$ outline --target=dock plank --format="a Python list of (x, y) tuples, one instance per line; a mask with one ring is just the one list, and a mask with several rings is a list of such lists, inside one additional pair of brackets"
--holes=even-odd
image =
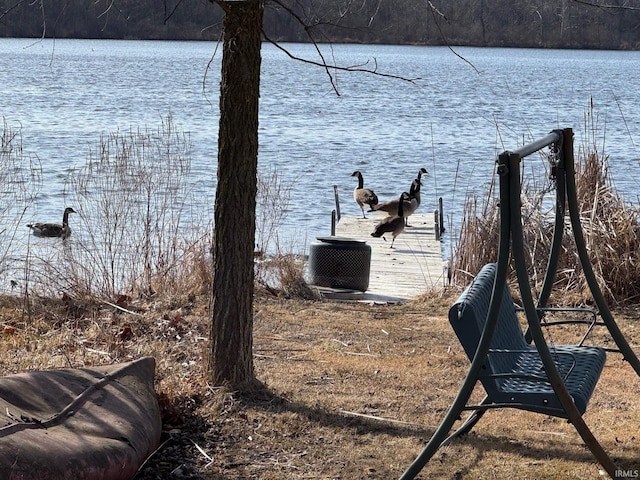
[(385, 215), (377, 212), (368, 214), (368, 218), (344, 216), (340, 219), (336, 227), (336, 236), (350, 238), (365, 242), (372, 247), (369, 288), (362, 296), (363, 300), (391, 302), (402, 302), (413, 298), (430, 290), (441, 288), (445, 285), (446, 277), (440, 242), (436, 240), (433, 214), (416, 214), (409, 217), (409, 225), (396, 239), (393, 250), (390, 248), (391, 242), (390, 234), (387, 241), (370, 236), (375, 226)]

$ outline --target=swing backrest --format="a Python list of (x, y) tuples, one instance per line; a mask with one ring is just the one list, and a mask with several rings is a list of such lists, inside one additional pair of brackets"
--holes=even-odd
[[(459, 298), (449, 312), (449, 319), (469, 359), (473, 360), (487, 318), (497, 266), (494, 262), (484, 266), (473, 281)], [(516, 315), (516, 307), (513, 302), (509, 289), (506, 285), (503, 290), (499, 316), (490, 349), (517, 351), (529, 348)], [(489, 356), (490, 370), (497, 372), (505, 372), (513, 370), (516, 358), (505, 355)]]

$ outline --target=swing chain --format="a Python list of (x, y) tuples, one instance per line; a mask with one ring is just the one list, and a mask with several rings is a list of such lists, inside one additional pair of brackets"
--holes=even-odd
[(550, 165), (549, 180), (555, 184), (557, 180), (557, 170), (559, 162), (560, 152), (560, 142), (555, 142), (549, 145), (550, 151), (548, 157), (548, 161)]

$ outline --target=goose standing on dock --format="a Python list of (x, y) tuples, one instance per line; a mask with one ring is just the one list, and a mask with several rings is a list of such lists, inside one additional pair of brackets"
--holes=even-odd
[[(414, 213), (419, 208), (421, 201), (420, 193), (421, 185), (420, 178), (417, 178), (412, 181), (408, 195), (408, 198), (404, 200), (404, 214), (406, 227), (408, 225), (408, 217)], [(398, 208), (399, 199), (394, 199), (389, 201), (380, 203), (373, 207), (368, 211), (376, 211), (385, 212), (390, 215), (395, 215)], [(427, 172), (424, 168), (420, 170)]]
[(71, 213), (78, 213), (70, 207), (64, 209), (62, 224), (50, 223), (41, 223), (27, 224), (27, 227), (31, 229), (34, 236), (41, 237), (59, 237), (65, 239), (69, 237), (71, 233), (71, 230), (68, 223), (69, 215)]
[(364, 182), (363, 177), (360, 171), (355, 171), (350, 175), (358, 177), (358, 186), (354, 190), (353, 195), (354, 199), (358, 205), (362, 209), (363, 218), (367, 218), (364, 211), (364, 205), (368, 205), (372, 209), (378, 202), (378, 198), (372, 189), (364, 189)]
[[(369, 212), (375, 211), (380, 212), (384, 212), (392, 216), (396, 215), (398, 210), (399, 198), (395, 198), (395, 199), (380, 203), (372, 207)], [(414, 180), (411, 185), (409, 193), (407, 194), (407, 198), (404, 199), (404, 211), (406, 216), (411, 207), (410, 202), (414, 195), (415, 191), (416, 181)]]
[(405, 222), (405, 226), (409, 226), (408, 221), (408, 217), (413, 214), (417, 210), (420, 205), (421, 201), (420, 196), (420, 190), (421, 184), (420, 180), (417, 178), (412, 181), (409, 197), (408, 208), (406, 204), (404, 205), (405, 210), (404, 214)]
[(389, 216), (382, 219), (376, 226), (374, 231), (370, 236), (377, 237), (382, 237), (385, 241), (384, 235), (391, 232), (392, 240), (390, 248), (392, 248), (396, 237), (403, 231), (405, 226), (404, 209), (404, 205), (409, 199), (409, 195), (407, 192), (403, 192), (398, 200), (397, 207), (397, 215)]
[[(422, 184), (421, 182), (421, 178), (423, 174), (428, 174), (428, 172), (425, 168), (421, 168), (418, 173), (417, 177), (412, 183), (413, 190), (413, 194), (411, 197), (411, 206), (410, 213), (405, 214), (405, 219), (406, 218), (415, 212), (419, 207), (421, 203), (421, 196), (420, 192)], [(408, 226), (408, 218), (406, 221), (406, 226)]]
[[(420, 183), (418, 179), (414, 179), (411, 184), (408, 196), (403, 201), (404, 215), (405, 219), (416, 211), (420, 203), (419, 191), (420, 189)], [(389, 215), (396, 215), (398, 210), (398, 206), (400, 199), (395, 199), (380, 203), (371, 208), (369, 211), (374, 211), (385, 212)]]
[(421, 168), (418, 173), (417, 179), (413, 181), (416, 182), (417, 180), (417, 185), (415, 190), (414, 191), (414, 199), (415, 197), (417, 203), (416, 207), (414, 211), (420, 206), (421, 201), (420, 190), (422, 185), (421, 180), (422, 174), (428, 174), (428, 172), (425, 168)]

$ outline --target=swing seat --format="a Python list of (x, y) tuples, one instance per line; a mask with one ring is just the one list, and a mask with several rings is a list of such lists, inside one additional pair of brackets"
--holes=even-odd
[[(549, 382), (540, 356), (535, 346), (526, 342), (509, 289), (505, 286), (495, 331), (487, 358), (483, 364), (480, 379), (490, 401), (483, 404), (485, 408), (510, 407), (564, 418), (568, 416)], [(486, 322), (497, 268), (496, 264), (486, 264), (449, 311), (449, 320), (469, 359), (473, 360)], [(592, 346), (558, 345), (549, 347), (552, 358), (580, 414), (584, 413), (604, 366), (607, 354), (603, 348)]]

